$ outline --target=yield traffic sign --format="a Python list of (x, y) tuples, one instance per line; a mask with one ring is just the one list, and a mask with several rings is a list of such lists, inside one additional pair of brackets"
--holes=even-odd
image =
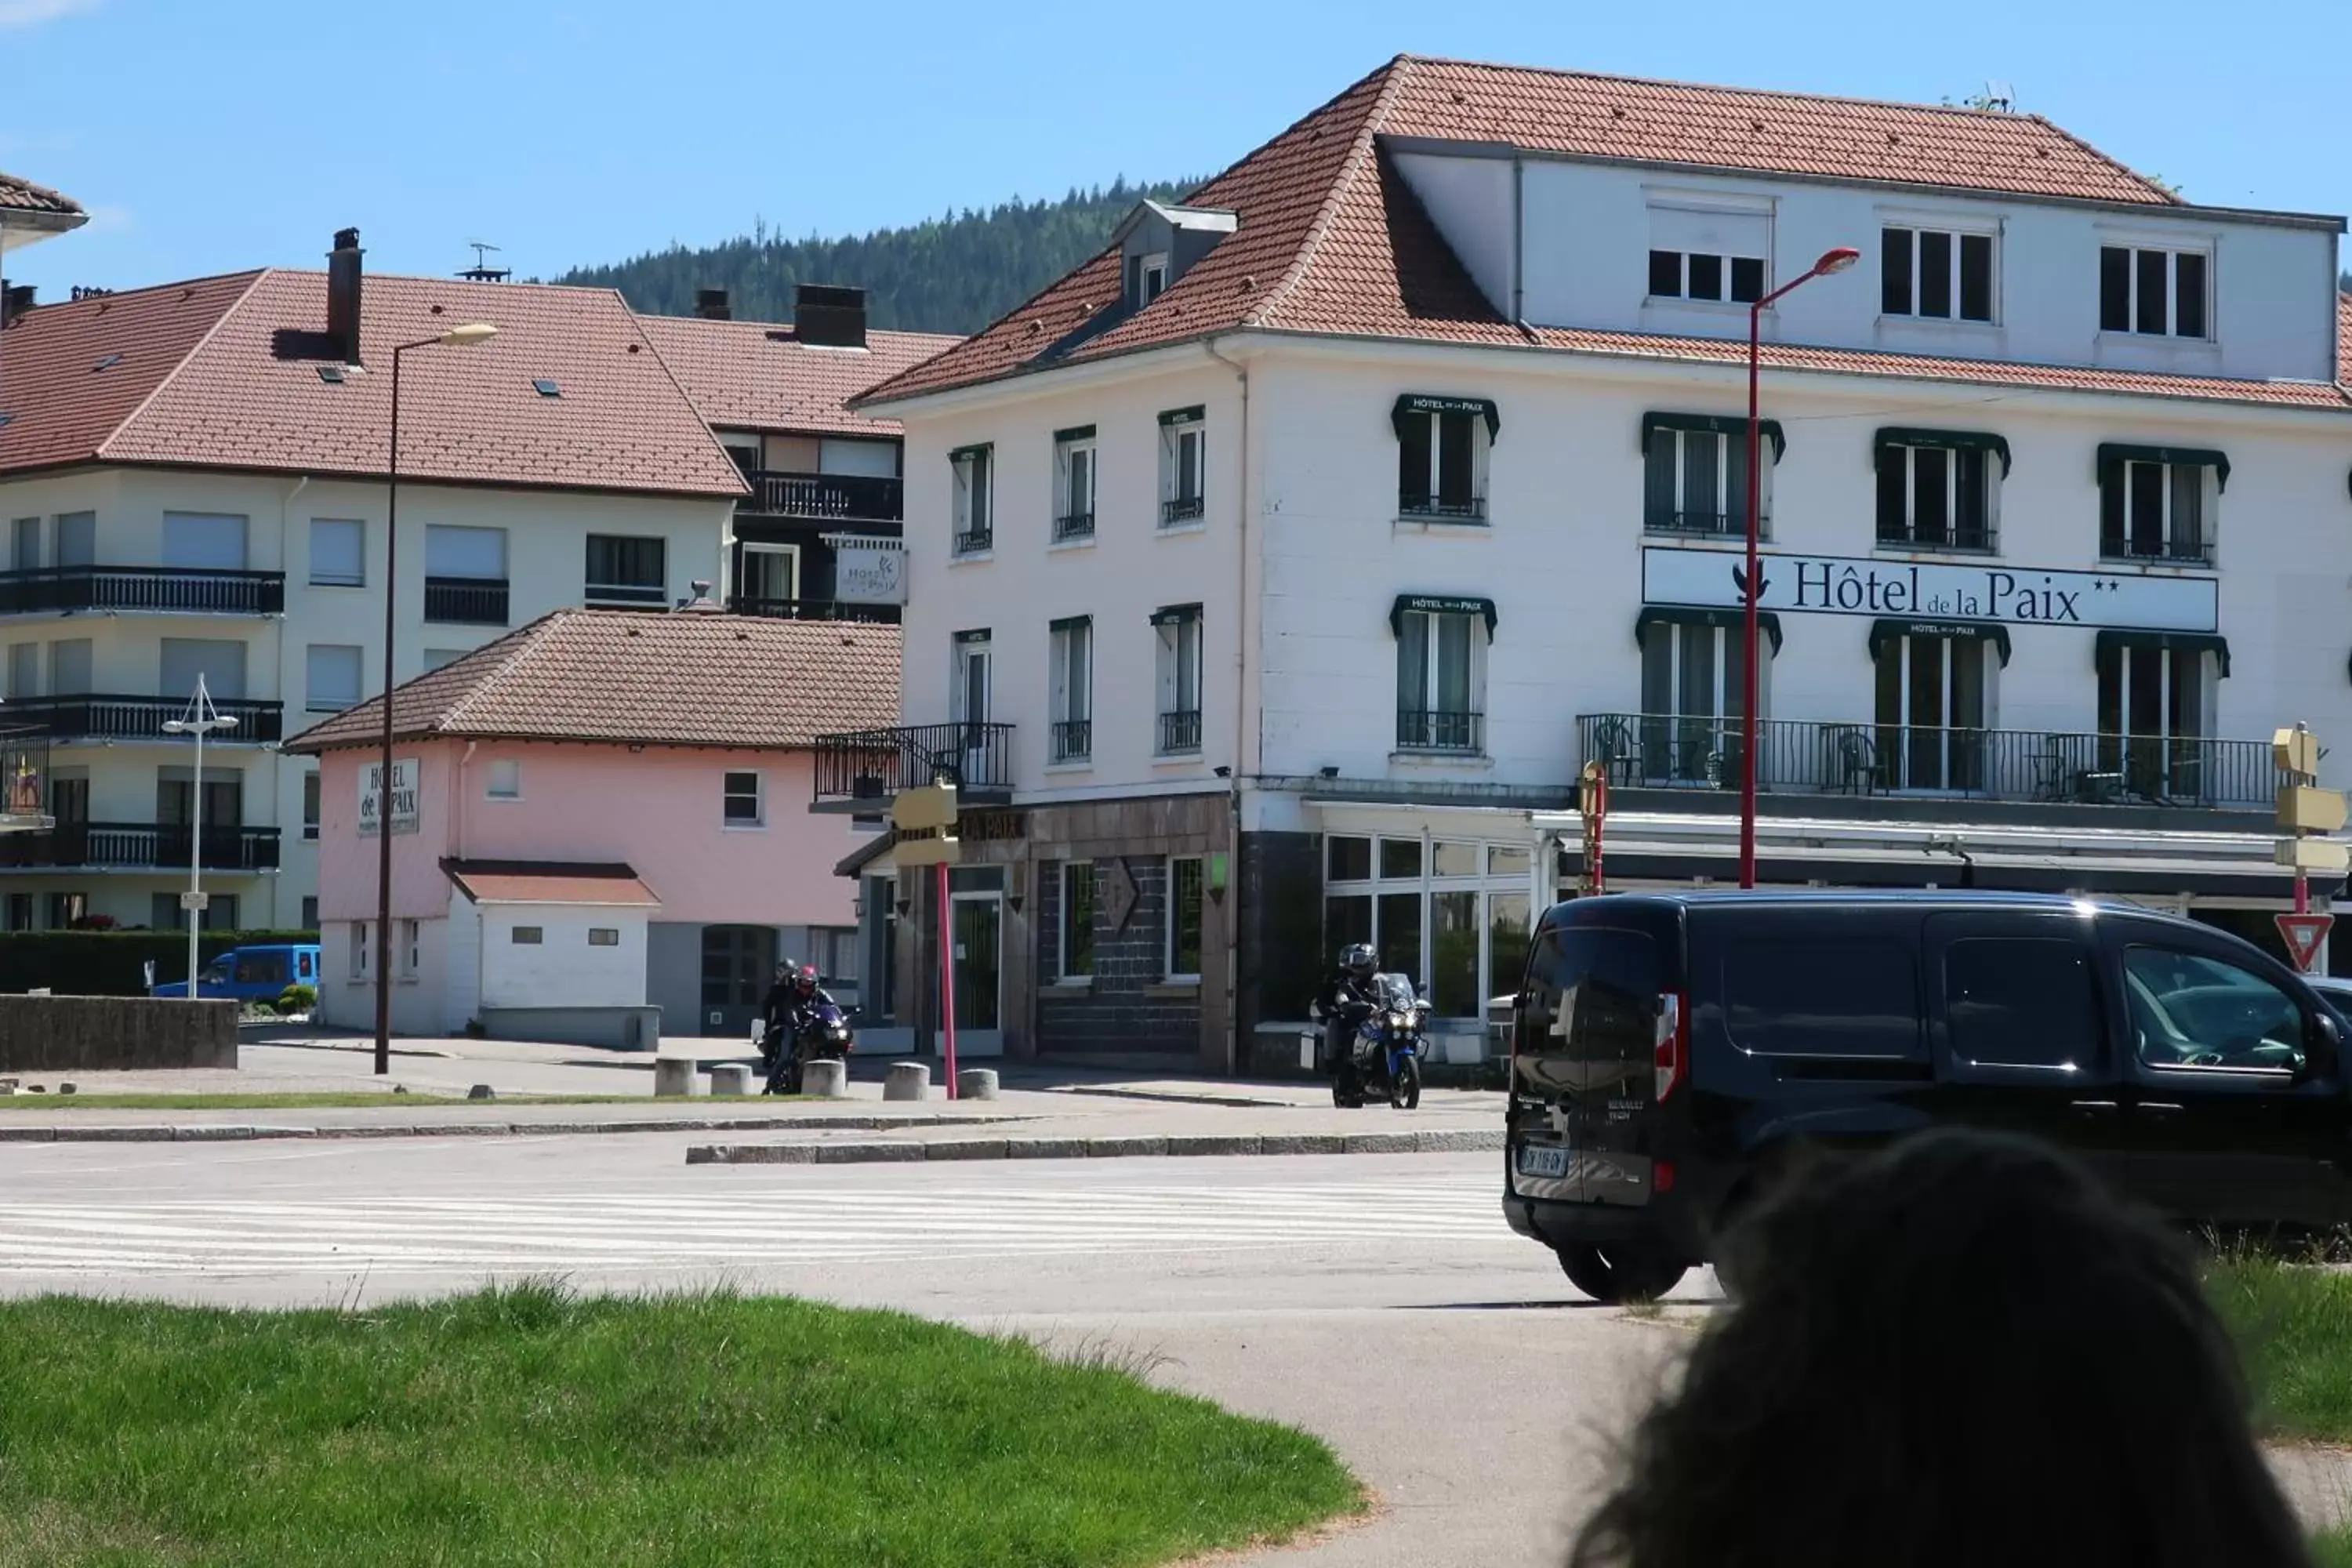
[(2308, 973), (2333, 924), (2332, 913), (2279, 913), (2273, 917), (2298, 972)]

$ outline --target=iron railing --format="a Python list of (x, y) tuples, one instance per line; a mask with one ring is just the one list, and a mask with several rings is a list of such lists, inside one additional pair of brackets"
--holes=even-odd
[(1057, 542), (1093, 537), (1095, 532), (1095, 515), (1090, 511), (1056, 515), (1053, 526), (1053, 540)]
[(1091, 756), (1091, 720), (1055, 721), (1051, 727), (1052, 759), (1056, 763), (1086, 760)]
[(1891, 549), (1972, 553), (1995, 553), (1998, 550), (1998, 531), (1988, 525), (1948, 526), (1941, 531), (1923, 530), (1910, 524), (1899, 529), (1882, 524), (1875, 534), (1879, 546)]
[(583, 603), (590, 607), (633, 609), (662, 609), (669, 607), (667, 586), (643, 584), (590, 584), (584, 587)]
[(1410, 519), (1475, 522), (1483, 522), (1486, 516), (1486, 498), (1479, 496), (1462, 500), (1450, 500), (1436, 497), (1407, 494), (1400, 497), (1400, 516)]
[(0, 730), (0, 816), (37, 818), (47, 815), (50, 739), (46, 730), (28, 727)]
[(746, 477), (752, 494), (741, 508), (754, 514), (844, 521), (898, 521), (903, 520), (903, 481), (899, 478), (752, 469)]
[(1202, 519), (1204, 513), (1204, 500), (1200, 497), (1168, 499), (1161, 503), (1161, 522), (1164, 526)]
[(424, 619), (429, 623), (507, 626), (509, 614), (509, 585), (507, 579), (467, 578), (428, 576), (425, 581)]
[(781, 619), (839, 621), (897, 625), (901, 619), (901, 606), (892, 604), (813, 599), (781, 599), (730, 595), (725, 603), (729, 613)]
[(284, 574), (278, 572), (188, 568), (78, 565), (0, 572), (0, 615), (90, 610), (216, 616), (257, 616), (282, 614), (284, 609)]
[(205, 827), (199, 847), (185, 825), (63, 821), (42, 832), (0, 835), (0, 869), (103, 867), (182, 870), (189, 865), (192, 849), (200, 849), (204, 868), (218, 871), (258, 873), (279, 866), (278, 828), (234, 826)]
[(816, 738), (814, 795), (819, 802), (875, 802), (878, 811), (898, 792), (930, 785), (945, 778), (967, 795), (1010, 791), (1014, 725), (980, 722), (956, 722), (822, 735)]
[(992, 528), (982, 527), (957, 531), (952, 542), (953, 553), (960, 556), (981, 553), (992, 550)]
[(1197, 752), (1202, 749), (1202, 711), (1197, 709), (1163, 712), (1159, 715), (1159, 751), (1162, 755)]
[(1460, 710), (1401, 710), (1398, 714), (1397, 745), (1400, 750), (1477, 753), (1483, 749), (1483, 714)]
[[(2233, 740), (1774, 720), (1758, 721), (1757, 788), (1778, 793), (1933, 795), (2060, 804), (2174, 805), (2270, 810), (2281, 782), (2268, 741)], [(1743, 729), (1738, 717), (1619, 714), (1586, 714), (1578, 718), (1580, 763), (1601, 763), (1614, 784), (1639, 787), (1738, 790), (1741, 783)]]
[[(1745, 538), (1747, 523), (1745, 503), (1731, 508), (1697, 510), (1673, 510), (1658, 508), (1644, 510), (1643, 531), (1680, 537)], [(1771, 517), (1769, 506), (1760, 512), (1759, 520), (1759, 540), (1769, 540)]]
[[(163, 723), (186, 716), (187, 697), (110, 694), (79, 695), (12, 700), (5, 705), (8, 717), (40, 725), (50, 737), (62, 740), (167, 740)], [(235, 727), (210, 736), (214, 743), (264, 742), (282, 740), (282, 704), (276, 701), (215, 699), (213, 704), (221, 716), (236, 720)]]

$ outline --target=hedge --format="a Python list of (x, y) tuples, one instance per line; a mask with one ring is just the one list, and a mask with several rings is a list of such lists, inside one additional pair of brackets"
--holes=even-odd
[[(60, 994), (103, 995), (144, 995), (147, 988), (142, 965), (152, 960), (158, 984), (185, 980), (185, 932), (144, 931), (54, 931), (0, 933), (0, 993), (18, 993), (46, 987)], [(204, 931), (199, 934), (200, 963), (240, 945), (317, 943), (318, 932), (303, 931)]]

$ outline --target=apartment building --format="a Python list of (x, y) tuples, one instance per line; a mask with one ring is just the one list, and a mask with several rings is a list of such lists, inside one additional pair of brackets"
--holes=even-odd
[[(1218, 1067), (1295, 1067), (1297, 1020), (1336, 947), (1360, 939), (1430, 988), (1450, 1058), (1476, 1059), (1488, 998), (1513, 988), (1534, 909), (1576, 889), (1586, 867), (1577, 781), (1592, 763), (1612, 785), (1604, 853), (1612, 887), (1732, 882), (1737, 873), (1749, 310), (1842, 248), (1860, 258), (1761, 308), (1760, 876), (1782, 885), (2031, 887), (2134, 898), (2266, 938), (2290, 889), (2271, 858), (2273, 727), (2352, 736), (2352, 396), (2344, 386), (2352, 311), (2336, 288), (2341, 217), (2194, 205), (2037, 116), (1728, 89), (1401, 57), (1345, 90), (1175, 207), (1144, 204), (1101, 254), (971, 340), (877, 388), (857, 405), (905, 426), (908, 574), (902, 724), (820, 753), (819, 808), (850, 810), (941, 772), (963, 785), (965, 855), (950, 877), (960, 1022), (1013, 1053), (1159, 1052)], [(855, 858), (877, 963), (895, 963), (903, 1023), (932, 1026), (929, 879), (894, 882), (877, 854)]]
[(793, 321), (787, 324), (734, 320), (725, 289), (700, 290), (695, 317), (643, 317), (642, 325), (746, 479), (747, 494), (737, 504), (728, 552), (726, 607), (734, 613), (795, 618), (845, 618), (896, 624), (903, 599), (901, 434), (896, 422), (854, 411), (846, 404), (857, 394), (939, 353), (961, 340), (950, 335), (870, 329), (863, 289), (803, 284), (796, 289)]
[[(21, 310), (0, 332), (0, 626), (6, 718), (45, 726), (52, 740), (51, 832), (11, 838), (0, 851), (0, 923), (24, 929), (103, 914), (126, 926), (176, 924), (190, 849), (201, 851), (215, 927), (316, 924), (320, 797), (315, 764), (283, 753), (283, 739), (383, 689), (394, 347), (426, 342), (402, 354), (394, 679), (405, 680), (565, 605), (666, 609), (721, 578), (729, 519), (746, 486), (625, 304), (614, 291), (365, 275), (356, 231), (339, 233), (325, 272), (263, 268)], [(165, 734), (201, 679), (232, 727), (205, 744), (200, 846), (186, 830), (198, 801), (189, 742)], [(432, 342), (450, 328), (480, 321), (498, 334), (472, 347)]]

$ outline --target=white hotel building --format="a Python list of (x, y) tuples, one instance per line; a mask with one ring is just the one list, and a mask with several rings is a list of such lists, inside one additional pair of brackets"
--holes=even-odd
[[(1108, 251), (971, 341), (879, 386), (862, 405), (906, 428), (905, 731), (839, 743), (818, 806), (870, 809), (877, 792), (948, 765), (976, 803), (954, 889), (965, 1023), (1010, 1052), (1163, 1051), (1219, 1065), (1296, 1065), (1284, 1036), (1339, 942), (1362, 937), (1427, 982), (1469, 1057), (1486, 997), (1511, 989), (1532, 902), (1578, 886), (1580, 768), (1601, 762), (1613, 788), (1605, 858), (1614, 888), (1736, 878), (1748, 304), (1850, 245), (1860, 265), (1809, 282), (1762, 314), (1765, 530), (1761, 877), (1774, 883), (2077, 889), (2186, 909), (2263, 939), (2290, 889), (2271, 860), (2272, 730), (2302, 720), (2337, 745), (2327, 783), (2352, 784), (2352, 400), (2341, 383), (2352, 309), (2336, 291), (2340, 218), (2191, 205), (2036, 117), (1749, 92), (1401, 58), (1344, 91), (1175, 208), (1141, 207)], [(878, 961), (896, 956), (907, 1023), (926, 1026), (927, 893), (872, 878), (864, 901)]]

